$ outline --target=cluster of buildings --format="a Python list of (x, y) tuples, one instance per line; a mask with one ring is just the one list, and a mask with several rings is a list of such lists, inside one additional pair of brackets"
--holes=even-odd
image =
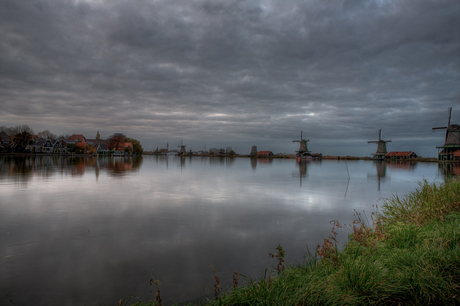
[[(44, 139), (34, 135), (31, 142), (24, 148), (26, 152), (35, 153), (57, 154), (84, 153), (108, 155), (119, 155), (132, 154), (133, 150), (133, 144), (129, 142), (124, 142), (125, 135), (121, 134), (115, 134), (106, 140), (100, 139), (88, 139), (80, 134), (74, 134), (68, 138), (52, 139)], [(438, 147), (438, 159), (448, 161), (460, 161), (460, 125), (450, 123), (452, 108), (449, 108), (449, 114), (448, 121), (446, 126), (433, 128), (433, 130), (441, 129), (446, 130), (445, 141), (444, 145)], [(399, 151), (387, 152), (386, 144), (392, 140), (385, 140), (381, 139), (381, 130), (379, 130), (379, 139), (375, 141), (368, 141), (368, 143), (373, 143), (377, 144), (377, 150), (372, 159), (381, 160), (389, 159), (394, 160), (400, 160), (413, 159), (419, 157), (412, 151)], [(301, 130), (300, 140), (292, 141), (301, 143), (296, 155), (300, 159), (322, 159), (322, 154), (313, 154), (308, 150), (307, 145), (309, 140), (303, 139)], [(10, 143), (9, 136), (5, 131), (0, 131), (0, 149), (4, 150), (13, 151), (16, 144)], [(187, 151), (181, 141), (180, 150), (169, 151), (169, 142), (166, 149), (157, 150), (151, 154), (166, 155), (172, 154), (179, 155), (193, 154)], [(253, 146), (250, 155), (256, 157), (273, 157), (272, 151), (258, 151), (256, 146)], [(214, 154), (225, 155), (234, 155), (235, 153), (228, 146), (227, 150), (222, 149), (218, 150), (216, 148)], [(199, 155), (209, 155), (212, 153), (203, 150)]]
[[(41, 138), (34, 134), (28, 145), (24, 148), (25, 152), (30, 153), (59, 154), (61, 155), (77, 153), (90, 154), (115, 155), (120, 155), (131, 154), (133, 151), (133, 144), (128, 142), (119, 141), (117, 144), (111, 138), (119, 137), (119, 139), (123, 139), (126, 137), (122, 134), (114, 134), (110, 139), (87, 139), (84, 135), (78, 134), (74, 134), (67, 138), (62, 137), (58, 139), (49, 139)], [(0, 133), (0, 144), (3, 149), (13, 152), (18, 144), (13, 143), (9, 140), (9, 136), (6, 132), (2, 131)]]
[(378, 160), (390, 159), (394, 160), (398, 160), (413, 159), (419, 157), (412, 151), (399, 151), (387, 152), (386, 143), (391, 142), (391, 140), (382, 140), (381, 137), (381, 130), (379, 130), (379, 140), (375, 141), (368, 141), (368, 143), (376, 143), (377, 145), (377, 150), (375, 154), (373, 154), (373, 159)]
[[(451, 118), (452, 108), (448, 108), (448, 121), (446, 126), (442, 127), (436, 127), (432, 130), (446, 130), (444, 145), (436, 147), (438, 150), (438, 160), (447, 161), (460, 161), (460, 125), (455, 124), (451, 124)], [(381, 140), (381, 130), (379, 130), (379, 141), (368, 141), (368, 143), (377, 143), (377, 150), (375, 154), (373, 154), (373, 158), (378, 160), (387, 159), (412, 159), (418, 157), (415, 153), (411, 151), (397, 152), (391, 152), (387, 153), (386, 144), (387, 142), (391, 142), (391, 140)]]

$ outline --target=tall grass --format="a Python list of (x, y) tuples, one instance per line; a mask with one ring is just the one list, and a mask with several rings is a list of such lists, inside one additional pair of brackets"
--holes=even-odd
[(446, 184), (430, 184), (425, 181), (419, 183), (419, 187), (415, 192), (408, 194), (403, 198), (396, 196), (384, 203), (383, 208), (383, 213), (390, 223), (398, 222), (409, 223), (420, 225), (428, 221), (437, 220), (443, 220), (444, 216), (453, 211), (459, 211), (460, 205), (459, 191), (460, 189), (460, 180), (451, 179)]

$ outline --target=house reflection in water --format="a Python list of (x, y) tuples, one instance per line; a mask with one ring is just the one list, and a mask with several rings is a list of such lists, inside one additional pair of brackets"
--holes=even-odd
[[(251, 167), (254, 171), (256, 169), (258, 164), (263, 165), (268, 165), (272, 164), (273, 160), (272, 158), (259, 158), (251, 157), (250, 159)], [(233, 161), (232, 162), (233, 164)]]
[(137, 171), (140, 167), (142, 163), (142, 157), (78, 157), (74, 158), (69, 158), (69, 165), (73, 165), (69, 168), (72, 175), (82, 175), (88, 170), (94, 170), (97, 178), (99, 177), (101, 170), (105, 170), (109, 175), (114, 176), (121, 176), (128, 172)]
[(460, 176), (460, 163), (438, 163), (438, 168), (440, 173), (444, 175), (444, 177), (446, 180), (452, 177), (459, 176)]
[(392, 160), (390, 161), (374, 161), (376, 168), (377, 175), (372, 175), (368, 174), (368, 179), (377, 179), (378, 185), (378, 189), (380, 192), (380, 183), (390, 179), (390, 176), (387, 176), (386, 171), (387, 173), (387, 168), (394, 170), (401, 170), (412, 171), (418, 166), (418, 162), (414, 161), (396, 160)]
[(8, 156), (3, 158), (0, 164), (0, 173), (11, 174), (15, 174), (19, 182), (26, 183), (34, 175), (38, 174), (43, 177), (51, 176), (57, 173), (65, 174), (69, 174), (73, 176), (83, 176), (87, 170), (94, 170), (97, 178), (101, 170), (105, 170), (109, 175), (116, 176), (122, 175), (126, 172), (130, 172), (137, 171), (140, 167), (142, 163), (142, 157), (79, 157), (57, 156)]
[(418, 163), (414, 161), (403, 161), (393, 160), (391, 161), (387, 161), (387, 164), (388, 168), (394, 169), (407, 170), (414, 170)]

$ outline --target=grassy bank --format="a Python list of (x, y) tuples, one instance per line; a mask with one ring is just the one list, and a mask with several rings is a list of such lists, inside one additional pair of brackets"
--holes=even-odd
[[(334, 241), (336, 235), (334, 229), (343, 226), (336, 222), (330, 236), (316, 249), (306, 256), (303, 264), (283, 268), (284, 253), (280, 245), (272, 256), (280, 262), (273, 268), (273, 272), (256, 281), (244, 277), (232, 290), (208, 300), (205, 305), (460, 305), (460, 180), (451, 180), (444, 184), (429, 184), (425, 182), (414, 192), (403, 197), (396, 196), (384, 202), (380, 214), (372, 214), (369, 221), (356, 211), (356, 223), (346, 226), (350, 230), (349, 243), (339, 252)], [(158, 305), (157, 300), (146, 304), (139, 302), (132, 305)], [(216, 293), (220, 290), (216, 281)]]

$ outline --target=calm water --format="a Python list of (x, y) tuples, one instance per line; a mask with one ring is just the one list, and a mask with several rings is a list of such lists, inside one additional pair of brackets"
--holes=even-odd
[[(354, 210), (372, 212), (374, 206), (394, 194), (403, 195), (414, 190), (418, 181), (443, 182), (447, 173), (460, 172), (458, 168), (442, 169), (435, 163), (375, 163), (371, 161), (330, 161), (299, 163), (295, 160), (266, 160), (206, 158), (148, 157), (138, 160), (119, 158), (114, 159), (41, 157), (37, 158), (0, 158), (0, 305), (116, 305), (119, 299), (134, 294), (145, 300), (154, 299), (154, 294), (149, 294), (151, 276), (162, 280), (161, 292), (164, 303), (193, 301), (209, 295), (214, 280), (210, 264), (215, 267), (224, 286), (231, 286), (232, 270), (257, 278), (263, 276), (265, 269), (277, 263), (267, 255), (280, 243), (286, 251), (288, 263), (301, 262), (307, 246), (313, 250), (331, 230), (330, 219), (351, 224)], [(346, 240), (347, 230), (338, 233), (341, 246)]]

